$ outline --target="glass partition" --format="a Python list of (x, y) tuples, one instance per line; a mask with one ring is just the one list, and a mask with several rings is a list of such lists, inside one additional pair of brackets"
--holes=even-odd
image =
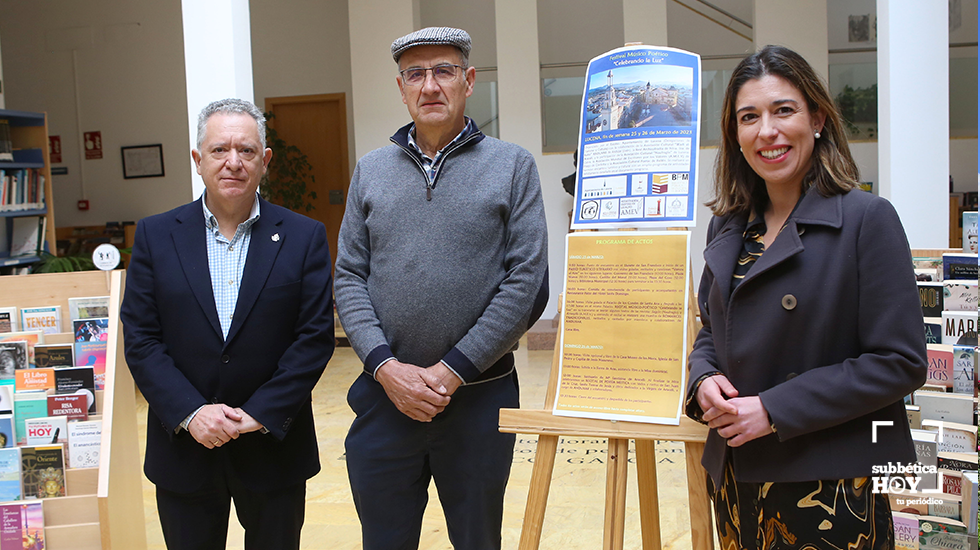
[(473, 119), (484, 134), (494, 137), (499, 139), (499, 118), (496, 74), (495, 70), (478, 71), (473, 93), (466, 101), (465, 115)]

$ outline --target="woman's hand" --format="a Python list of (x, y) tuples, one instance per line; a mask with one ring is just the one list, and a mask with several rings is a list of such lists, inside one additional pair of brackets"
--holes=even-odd
[(734, 414), (729, 413), (716, 416), (708, 422), (708, 427), (718, 429), (718, 434), (726, 439), (730, 447), (738, 447), (750, 441), (773, 433), (768, 414), (758, 395), (749, 397), (730, 399), (727, 403), (737, 409)]
[(718, 374), (704, 379), (699, 386), (697, 394), (697, 401), (703, 412), (702, 420), (709, 423), (716, 418), (725, 415), (737, 415), (737, 408), (727, 399), (737, 397), (738, 391), (724, 375)]

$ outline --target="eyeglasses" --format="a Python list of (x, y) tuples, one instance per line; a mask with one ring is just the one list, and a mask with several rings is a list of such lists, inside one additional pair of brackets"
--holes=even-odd
[(413, 67), (400, 71), (403, 83), (410, 86), (416, 86), (420, 85), (424, 82), (427, 71), (431, 71), (434, 79), (441, 84), (451, 83), (456, 77), (456, 68), (465, 69), (462, 66), (453, 64), (441, 64), (429, 68)]

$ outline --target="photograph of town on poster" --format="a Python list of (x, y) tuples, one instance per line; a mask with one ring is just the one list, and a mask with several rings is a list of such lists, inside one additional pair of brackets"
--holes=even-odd
[(632, 227), (660, 228), (695, 226), (700, 112), (700, 56), (679, 49), (642, 46), (626, 46), (592, 59), (587, 70), (580, 125), (573, 229)]
[(558, 391), (553, 413), (557, 415), (678, 425), (685, 393), (690, 233), (685, 231), (638, 232), (585, 232), (569, 234), (566, 240), (566, 265), (560, 346)]

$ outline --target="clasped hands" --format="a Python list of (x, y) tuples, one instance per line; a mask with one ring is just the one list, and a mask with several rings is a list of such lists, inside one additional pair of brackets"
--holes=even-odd
[(188, 425), (188, 431), (197, 442), (209, 449), (219, 447), (233, 439), (237, 439), (239, 435), (259, 430), (264, 427), (241, 408), (233, 408), (224, 404), (209, 404), (200, 409)]
[(703, 412), (702, 419), (721, 436), (726, 439), (730, 447), (738, 447), (750, 441), (771, 434), (772, 430), (767, 412), (759, 396), (738, 397), (738, 391), (724, 375), (715, 375), (704, 379), (699, 387), (696, 398)]
[(463, 382), (441, 361), (427, 368), (400, 362), (396, 360), (390, 360), (377, 369), (375, 378), (383, 387), (388, 397), (399, 411), (416, 421), (429, 423), (435, 416), (443, 411), (450, 401), (450, 397)]

